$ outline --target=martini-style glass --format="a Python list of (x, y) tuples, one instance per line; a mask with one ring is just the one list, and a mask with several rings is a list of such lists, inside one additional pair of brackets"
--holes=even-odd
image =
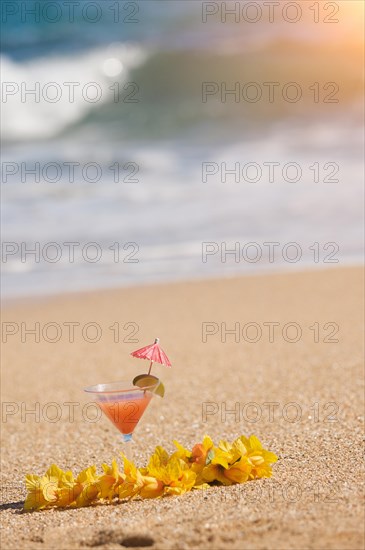
[(84, 391), (91, 394), (103, 412), (121, 433), (125, 444), (125, 454), (130, 461), (132, 458), (131, 445), (133, 433), (138, 423), (149, 404), (154, 394), (154, 391), (160, 383), (157, 378), (155, 382), (141, 387), (133, 385), (130, 381), (123, 381), (86, 387)]

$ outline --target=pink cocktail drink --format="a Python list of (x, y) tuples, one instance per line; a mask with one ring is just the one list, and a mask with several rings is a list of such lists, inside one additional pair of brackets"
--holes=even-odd
[(159, 345), (159, 340), (157, 337), (153, 344), (134, 351), (131, 355), (141, 359), (148, 359), (150, 362), (148, 373), (135, 376), (132, 381), (120, 381), (107, 384), (98, 384), (84, 389), (84, 391), (93, 397), (103, 412), (120, 432), (126, 445), (126, 455), (131, 459), (130, 443), (135, 429), (151, 400), (154, 395), (164, 396), (164, 386), (160, 380), (155, 376), (151, 374), (151, 369), (154, 362), (168, 366), (172, 366), (166, 354)]
[(127, 381), (115, 382), (108, 384), (100, 384), (86, 388), (85, 391), (91, 395), (104, 413), (119, 431), (122, 435), (125, 444), (125, 453), (131, 460), (131, 452), (130, 445), (133, 433), (136, 427), (149, 404), (160, 382), (157, 378), (150, 377), (144, 384), (140, 382), (139, 386)]
[(149, 403), (152, 397), (152, 393), (148, 391), (139, 391), (123, 394), (119, 394), (117, 399), (112, 399), (108, 398), (104, 400), (101, 398), (98, 403), (103, 412), (123, 435), (127, 435), (132, 434)]

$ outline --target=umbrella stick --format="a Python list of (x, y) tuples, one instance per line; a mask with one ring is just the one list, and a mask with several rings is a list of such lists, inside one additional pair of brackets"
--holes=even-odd
[(148, 376), (151, 372), (151, 370), (153, 363), (153, 361), (151, 361), (148, 372)]

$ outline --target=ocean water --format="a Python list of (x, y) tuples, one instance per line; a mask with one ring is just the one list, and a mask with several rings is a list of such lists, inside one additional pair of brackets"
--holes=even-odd
[[(305, 1), (295, 3), (303, 10), (301, 20), (291, 24), (279, 12), (272, 23), (266, 10), (255, 24), (246, 20), (222, 22), (220, 12), (202, 21), (203, 2), (181, 1), (98, 2), (100, 19), (92, 24), (93, 10), (90, 2), (80, 1), (72, 22), (61, 1), (57, 14), (48, 2), (9, 2), (16, 13), (3, 13), (1, 62), (2, 68), (2, 293), (5, 298), (172, 280), (289, 269), (326, 267), (361, 262), (363, 246), (363, 109), (361, 97), (363, 81), (361, 12), (358, 1), (339, 2), (338, 23), (323, 23), (330, 13), (320, 11), (318, 24)], [(227, 90), (238, 89), (240, 95), (221, 95), (225, 85)], [(25, 7), (39, 11), (39, 17), (21, 11)], [(203, 98), (204, 83), (209, 83), (208, 94)], [(291, 101), (299, 89), (301, 98)], [(254, 19), (254, 11), (244, 13)]]

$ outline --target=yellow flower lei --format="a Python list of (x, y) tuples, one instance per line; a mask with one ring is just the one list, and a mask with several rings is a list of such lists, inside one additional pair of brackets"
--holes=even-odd
[(190, 451), (175, 441), (176, 451), (170, 455), (161, 446), (157, 446), (146, 467), (139, 468), (121, 453), (124, 464), (124, 472), (120, 471), (115, 458), (110, 466), (102, 463), (103, 474), (98, 475), (94, 465), (85, 469), (75, 478), (71, 471), (63, 471), (54, 463), (43, 476), (28, 474), (26, 480), (27, 496), (23, 508), (28, 511), (41, 510), (52, 507), (80, 507), (111, 501), (116, 498), (120, 499), (143, 498), (154, 498), (172, 495), (181, 495), (190, 490), (205, 488), (212, 484), (230, 485), (264, 477), (270, 477), (272, 473), (271, 465), (277, 461), (277, 455), (264, 449), (256, 436), (252, 435), (250, 437), (240, 436), (231, 443), (221, 440), (216, 447), (209, 436), (205, 436), (202, 443), (196, 444)]

